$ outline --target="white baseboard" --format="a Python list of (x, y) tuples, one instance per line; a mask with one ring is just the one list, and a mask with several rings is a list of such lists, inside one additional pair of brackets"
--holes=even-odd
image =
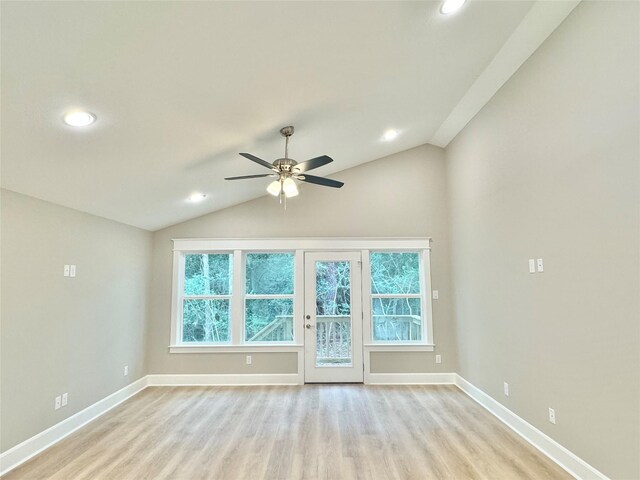
[(442, 384), (455, 384), (456, 373), (369, 373), (364, 383), (371, 385), (419, 385)]
[[(105, 413), (139, 392), (148, 386), (184, 386), (207, 385), (215, 386), (234, 385), (299, 385), (305, 382), (300, 374), (186, 374), (151, 374), (136, 381), (57, 424), (8, 450), (0, 455), (0, 475), (3, 475)], [(532, 445), (576, 478), (580, 479), (609, 480), (606, 476), (584, 461), (457, 374), (453, 373), (373, 373), (368, 376), (367, 384), (376, 385), (409, 385), (454, 384)]]
[(485, 393), (456, 373), (456, 385), (474, 400), (486, 409), (529, 443), (540, 451), (577, 479), (590, 480), (610, 480), (606, 476), (567, 449)]
[(8, 450), (0, 455), (0, 475), (3, 475), (69, 435), (110, 410), (147, 387), (147, 377), (145, 376), (71, 416)]
[(147, 376), (149, 386), (209, 386), (274, 385), (299, 385), (304, 383), (301, 375), (297, 374), (151, 374)]

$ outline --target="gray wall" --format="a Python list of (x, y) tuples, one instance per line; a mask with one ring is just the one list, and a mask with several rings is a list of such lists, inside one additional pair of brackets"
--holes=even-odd
[[(205, 237), (213, 238), (308, 237), (375, 237), (431, 236), (434, 240), (432, 254), (432, 276), (434, 288), (440, 290), (440, 299), (434, 302), (434, 332), (437, 353), (389, 353), (372, 355), (373, 372), (451, 372), (457, 369), (455, 342), (451, 315), (445, 167), (443, 149), (425, 145), (340, 172), (332, 177), (346, 182), (341, 190), (304, 185), (300, 196), (290, 201), (286, 210), (270, 195), (159, 231), (154, 234), (154, 265), (151, 316), (147, 350), (149, 373), (296, 373), (296, 354), (263, 354), (254, 357), (252, 366), (245, 365), (244, 354), (169, 354), (171, 296), (172, 238)], [(442, 364), (434, 364), (434, 354), (442, 354)]]
[[(2, 327), (1, 350), (1, 450), (4, 451), (94, 403), (146, 374), (144, 351), (152, 242), (151, 233), (2, 189), (1, 198), (2, 234), (1, 255), (1, 309)], [(54, 398), (66, 391), (69, 395), (69, 405), (54, 412)], [(77, 264), (76, 278), (63, 278), (63, 264)], [(129, 376), (123, 376), (123, 365), (129, 365)]]
[[(640, 167), (639, 110), (639, 4), (634, 2), (583, 2), (447, 148), (455, 307), (461, 375), (611, 478), (640, 479), (640, 402), (639, 215)], [(545, 273), (529, 275), (527, 258), (544, 258)], [(557, 425), (547, 422), (548, 406), (556, 409)], [(510, 383), (511, 396), (502, 395), (503, 381)]]

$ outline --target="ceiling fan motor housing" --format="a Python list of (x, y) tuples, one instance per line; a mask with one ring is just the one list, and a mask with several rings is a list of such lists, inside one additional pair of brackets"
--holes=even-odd
[(282, 172), (291, 172), (293, 168), (298, 162), (290, 158), (281, 158), (279, 159), (278, 159), (273, 162), (273, 166)]

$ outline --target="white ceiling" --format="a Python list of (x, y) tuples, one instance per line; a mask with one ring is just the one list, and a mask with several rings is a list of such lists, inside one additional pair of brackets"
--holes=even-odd
[[(322, 176), (430, 141), (531, 9), (532, 1), (470, 1), (456, 16), (440, 16), (438, 2), (4, 2), (1, 7), (2, 113), (2, 187), (146, 229), (154, 230), (263, 195), (268, 179), (226, 182), (224, 177), (266, 172), (236, 152), (250, 152), (269, 161), (282, 156), (284, 143), (277, 130), (292, 123), (296, 128), (289, 154), (299, 161), (326, 153), (335, 163), (315, 171)], [(99, 116), (95, 126), (74, 130), (61, 122), (62, 113), (72, 108), (85, 108)], [(210, 195), (201, 205), (187, 204), (184, 199), (197, 190)], [(386, 143), (379, 139), (386, 128), (400, 129), (398, 140)]]

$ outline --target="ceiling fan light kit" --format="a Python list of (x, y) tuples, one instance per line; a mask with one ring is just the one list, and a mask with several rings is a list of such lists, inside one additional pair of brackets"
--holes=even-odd
[(274, 161), (272, 164), (253, 155), (248, 153), (240, 153), (240, 155), (256, 163), (273, 171), (275, 173), (265, 174), (249, 175), (225, 178), (225, 180), (233, 180), (257, 178), (272, 177), (277, 178), (267, 186), (267, 192), (272, 195), (279, 197), (281, 204), (284, 197), (286, 209), (286, 199), (297, 196), (299, 193), (295, 180), (313, 184), (335, 188), (341, 188), (345, 183), (330, 179), (309, 175), (304, 172), (323, 166), (334, 160), (325, 155), (313, 158), (304, 162), (299, 163), (288, 157), (288, 145), (289, 139), (294, 133), (294, 126), (287, 126), (280, 130), (281, 135), (285, 137), (285, 156)]

